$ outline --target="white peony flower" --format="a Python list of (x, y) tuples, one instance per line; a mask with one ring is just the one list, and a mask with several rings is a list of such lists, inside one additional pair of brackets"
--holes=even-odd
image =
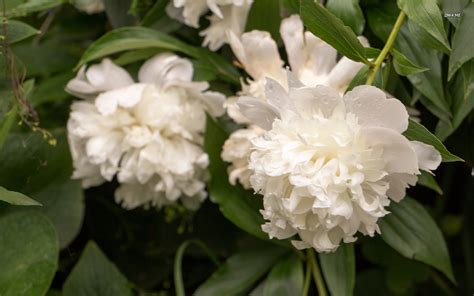
[[(329, 45), (309, 32), (304, 32), (303, 23), (298, 15), (294, 15), (282, 21), (280, 30), (285, 46), (294, 78), (300, 81), (307, 86), (326, 85), (338, 90), (340, 94), (344, 93), (351, 81), (363, 65), (344, 57), (337, 61), (337, 51)], [(277, 45), (268, 32), (258, 31), (243, 33), (240, 38), (232, 32), (228, 32), (230, 44), (236, 56), (252, 79), (242, 83), (242, 90), (238, 95), (253, 96), (266, 102), (265, 85), (267, 77), (277, 81), (286, 88), (287, 84), (287, 73), (279, 54)], [(233, 185), (236, 179), (247, 189), (249, 184), (248, 177), (251, 173), (248, 169), (248, 161), (251, 151), (250, 139), (262, 134), (261, 129), (252, 126), (244, 132), (238, 131), (231, 134), (223, 149), (222, 158), (226, 161), (232, 163), (229, 167), (229, 179)], [(244, 116), (237, 105), (237, 97), (231, 97), (226, 101), (225, 106), (230, 117), (239, 124), (250, 124), (249, 119)], [(361, 42), (367, 43), (362, 37)], [(240, 151), (237, 156), (234, 151)]]
[(88, 14), (93, 14), (103, 12), (105, 9), (105, 7), (102, 0), (73, 0), (71, 3), (79, 10), (86, 12)]
[(213, 51), (218, 50), (221, 46), (227, 42), (226, 32), (229, 30), (239, 35), (244, 31), (249, 10), (250, 10), (253, 0), (172, 0), (166, 8), (167, 14), (171, 17), (180, 21), (191, 27), (199, 28), (199, 20), (201, 16), (205, 14), (210, 10), (213, 14), (208, 17), (210, 23), (209, 27), (201, 32), (200, 35), (205, 37), (203, 43), (204, 46), (208, 46)]
[(354, 242), (358, 232), (371, 236), (380, 231), (376, 221), (388, 213), (386, 209), (391, 200), (398, 202), (404, 197), (406, 188), (416, 183), (420, 170), (430, 171), (436, 169), (442, 160), (439, 152), (429, 145), (407, 139), (401, 134), (408, 128), (408, 114), (403, 104), (398, 99), (387, 99), (383, 91), (371, 86), (358, 86), (341, 98), (338, 91), (325, 86), (308, 87), (291, 81), (287, 90), (275, 80), (269, 79), (266, 84), (266, 103), (257, 98), (243, 97), (239, 98), (239, 105), (244, 115), (265, 131), (261, 136), (252, 139), (253, 149), (248, 167), (253, 171), (250, 181), (252, 188), (264, 197), (264, 208), (261, 212), (267, 222), (261, 227), (272, 238), (285, 239), (297, 234), (302, 241), (292, 241), (298, 249), (312, 247), (321, 252), (335, 251), (341, 242)]
[(205, 82), (192, 82), (193, 70), (191, 61), (165, 52), (145, 62), (138, 73), (139, 83), (135, 83), (125, 70), (115, 65), (109, 60), (105, 60), (99, 65), (81, 69), (77, 77), (68, 84), (67, 90), (80, 97), (89, 98), (94, 94), (98, 97), (73, 103), (68, 126), (68, 134), (74, 166), (73, 178), (81, 179), (85, 188), (98, 185), (115, 177), (121, 185), (115, 193), (116, 201), (129, 209), (141, 206), (161, 206), (172, 203), (180, 199), (186, 207), (195, 209), (206, 196), (205, 186), (208, 157), (202, 148), (202, 136), (205, 126), (205, 111), (215, 116), (222, 115), (224, 95), (206, 90), (209, 85)]

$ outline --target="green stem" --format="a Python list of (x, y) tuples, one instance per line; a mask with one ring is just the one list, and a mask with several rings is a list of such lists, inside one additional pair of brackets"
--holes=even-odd
[(318, 264), (315, 253), (313, 248), (311, 248), (307, 250), (307, 260), (308, 260), (312, 270), (313, 278), (317, 288), (318, 294), (320, 296), (327, 296), (325, 285), (324, 281), (322, 277), (322, 274), (318, 265)]
[(377, 58), (371, 67), (370, 70), (366, 83), (367, 85), (371, 85), (373, 82), (375, 78), (377, 72), (380, 67), (391, 49), (395, 41), (397, 36), (405, 17), (405, 12), (401, 11), (388, 38), (387, 42)]
[(305, 277), (303, 289), (303, 296), (307, 296), (309, 291), (310, 286), (311, 272), (311, 266), (308, 259), (306, 266)]

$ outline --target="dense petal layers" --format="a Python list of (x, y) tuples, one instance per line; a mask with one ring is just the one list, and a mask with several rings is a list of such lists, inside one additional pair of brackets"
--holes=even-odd
[(210, 24), (208, 28), (200, 32), (200, 35), (204, 37), (203, 45), (208, 47), (213, 51), (217, 50), (223, 45), (228, 42), (227, 37), (227, 32), (230, 31), (239, 36), (244, 31), (248, 13), (254, 0), (172, 0), (167, 7), (166, 11), (169, 16), (182, 22), (191, 27), (199, 28), (199, 18), (211, 10), (212, 15), (208, 17)]
[[(404, 197), (406, 188), (415, 184), (421, 170), (435, 170), (441, 161), (440, 154), (431, 146), (415, 141), (411, 142), (401, 134), (408, 125), (408, 115), (402, 103), (395, 99), (387, 99), (383, 92), (372, 86), (359, 86), (342, 97), (334, 90), (324, 86), (289, 88), (286, 95), (281, 94), (282, 85), (277, 92), (273, 82), (267, 84), (267, 103), (262, 102), (260, 107), (254, 104), (254, 108), (245, 108), (251, 98), (243, 98), (237, 103), (243, 105), (242, 112), (250, 118), (257, 112), (253, 109), (272, 110), (274, 119), (269, 128), (267, 120), (261, 127), (264, 131), (258, 136), (252, 135), (250, 149), (245, 145), (249, 161), (246, 174), (250, 174), (250, 185), (257, 192), (263, 195), (264, 203), (263, 216), (267, 222), (261, 227), (269, 236), (284, 239), (298, 234), (300, 240), (292, 241), (297, 248), (312, 247), (321, 252), (335, 251), (341, 242), (355, 242), (357, 232), (371, 236), (380, 231), (376, 221), (388, 213), (386, 209), (391, 200), (398, 201)], [(237, 142), (234, 134), (229, 141)], [(231, 166), (231, 172), (238, 169)], [(262, 124), (260, 119), (255, 124)]]
[[(240, 36), (232, 31), (227, 32), (229, 43), (235, 55), (251, 78), (242, 82), (242, 91), (237, 94), (241, 96), (250, 96), (254, 98), (244, 103), (241, 99), (240, 108), (237, 104), (237, 97), (230, 98), (225, 104), (229, 116), (236, 122), (242, 124), (249, 124), (258, 120), (261, 127), (267, 130), (272, 124), (276, 112), (264, 104), (268, 102), (272, 106), (280, 106), (284, 102), (288, 103), (285, 108), (296, 108), (307, 101), (319, 102), (318, 106), (326, 106), (322, 112), (331, 112), (337, 103), (337, 97), (346, 90), (350, 82), (364, 64), (343, 58), (337, 61), (337, 51), (328, 44), (309, 32), (305, 32), (303, 24), (298, 15), (292, 15), (282, 21), (280, 31), (286, 50), (292, 72), (287, 72), (278, 50), (278, 46), (269, 33), (256, 30), (244, 33)], [(315, 97), (311, 88), (302, 88), (291, 92), (292, 100), (281, 100), (281, 96), (289, 96), (286, 92), (288, 88), (295, 85), (314, 87), (320, 85), (328, 86), (334, 89), (329, 95), (328, 90), (321, 96)], [(240, 159), (232, 162), (234, 175), (239, 172), (248, 176), (245, 163)], [(243, 175), (230, 177), (231, 182), (236, 179), (242, 183), (248, 184), (248, 180)], [(231, 154), (225, 150), (233, 145), (224, 145), (224, 154)], [(373, 100), (377, 101), (381, 97), (378, 92)], [(398, 112), (389, 115), (397, 116), (399, 110), (394, 110)], [(379, 114), (381, 118), (388, 114)], [(352, 105), (357, 108), (356, 104)]]
[[(224, 97), (220, 93), (206, 91), (207, 83), (192, 82), (192, 65), (189, 61), (168, 53), (155, 56), (145, 63), (139, 72), (140, 83), (117, 84), (114, 88), (108, 87), (106, 91), (98, 92), (97, 97), (73, 103), (68, 125), (68, 134), (74, 165), (73, 178), (82, 179), (84, 187), (95, 186), (116, 177), (120, 185), (116, 193), (116, 200), (126, 208), (154, 206), (160, 207), (180, 200), (185, 206), (194, 209), (206, 198), (205, 183), (207, 176), (208, 157), (202, 148), (202, 136), (205, 126), (205, 111), (217, 115), (222, 114)], [(123, 69), (106, 62), (106, 66), (119, 73), (124, 73)], [(73, 93), (85, 92), (91, 95), (90, 88), (76, 88)], [(91, 79), (87, 81), (89, 85), (108, 85)], [(79, 79), (87, 75), (91, 69), (81, 71)]]

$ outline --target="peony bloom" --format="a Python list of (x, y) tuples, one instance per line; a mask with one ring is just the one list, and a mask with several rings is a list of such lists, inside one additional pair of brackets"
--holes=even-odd
[(88, 100), (73, 103), (68, 125), (68, 136), (74, 167), (73, 178), (82, 180), (83, 187), (95, 186), (116, 177), (120, 185), (115, 194), (116, 201), (129, 209), (148, 205), (160, 207), (181, 200), (186, 207), (194, 209), (206, 198), (205, 185), (208, 156), (202, 149), (202, 135), (205, 128), (206, 111), (215, 116), (221, 115), (224, 111), (222, 105), (225, 96), (218, 93), (206, 91), (209, 85), (205, 82), (192, 82), (193, 68), (190, 61), (172, 54), (164, 53), (156, 56), (144, 63), (138, 74), (139, 83), (135, 83), (127, 72), (107, 59), (103, 60), (101, 64), (81, 69), (76, 78), (69, 82), (67, 89), (70, 93)]
[(171, 0), (166, 10), (169, 16), (182, 22), (191, 27), (199, 28), (199, 20), (201, 16), (205, 14), (210, 10), (213, 13), (208, 18), (210, 22), (210, 26), (199, 34), (204, 37), (203, 45), (208, 47), (214, 51), (219, 49), (223, 44), (227, 43), (226, 32), (229, 31), (239, 35), (244, 31), (248, 13), (251, 7), (253, 0)]
[(263, 195), (264, 208), (261, 212), (267, 222), (261, 227), (272, 238), (285, 239), (297, 234), (301, 240), (292, 242), (299, 249), (312, 247), (321, 252), (335, 251), (341, 242), (354, 242), (358, 232), (371, 236), (380, 231), (377, 224), (378, 219), (388, 214), (386, 208), (392, 200), (398, 202), (403, 198), (407, 187), (416, 183), (420, 170), (430, 171), (436, 169), (441, 161), (441, 155), (432, 146), (405, 138), (402, 134), (408, 127), (408, 114), (403, 104), (398, 99), (388, 99), (383, 91), (371, 86), (359, 86), (341, 97), (340, 92), (325, 86), (308, 87), (290, 80), (288, 88), (269, 78), (266, 84), (266, 103), (257, 98), (243, 97), (239, 98), (239, 106), (246, 117), (266, 132), (252, 140), (253, 149), (248, 166), (253, 172), (250, 178), (252, 188)]
[(105, 9), (104, 5), (102, 0), (73, 0), (72, 3), (77, 9), (85, 12), (88, 14), (93, 14), (103, 12)]
[[(337, 61), (337, 51), (329, 45), (309, 32), (305, 32), (302, 21), (298, 15), (294, 15), (282, 21), (280, 32), (285, 45), (294, 78), (300, 81), (307, 86), (325, 85), (336, 89), (340, 94), (344, 93), (353, 78), (362, 67), (362, 63), (355, 62), (345, 57)], [(287, 89), (287, 76), (284, 64), (280, 57), (277, 45), (268, 32), (258, 31), (243, 33), (240, 38), (232, 32), (228, 32), (230, 44), (236, 56), (252, 79), (242, 83), (242, 90), (239, 95), (256, 97), (266, 102), (265, 87), (267, 77), (277, 81)], [(249, 186), (248, 176), (252, 173), (248, 170), (248, 161), (251, 151), (250, 140), (262, 134), (262, 129), (251, 125), (248, 129), (234, 132), (224, 146), (222, 159), (232, 164), (228, 167), (230, 181), (233, 185), (237, 179), (247, 190)], [(245, 124), (250, 124), (249, 120), (241, 113), (236, 103), (238, 98), (233, 96), (226, 101), (228, 115), (238, 123)], [(362, 43), (366, 43), (365, 39), (361, 38)]]

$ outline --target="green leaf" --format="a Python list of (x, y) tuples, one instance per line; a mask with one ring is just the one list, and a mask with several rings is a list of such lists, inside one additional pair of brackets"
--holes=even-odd
[(285, 9), (291, 14), (298, 13), (299, 15), (300, 9), (300, 0), (283, 0), (283, 4)]
[(301, 5), (300, 10), (303, 21), (308, 30), (338, 50), (339, 53), (355, 61), (362, 62), (366, 64), (371, 64), (367, 59), (363, 45), (359, 41), (350, 27), (345, 26), (343, 22), (325, 8), (313, 0), (301, 0)]
[(421, 175), (418, 176), (418, 184), (431, 189), (438, 193), (440, 195), (444, 194), (443, 193), (442, 189), (440, 187), (434, 177), (429, 173), (425, 171), (421, 171)]
[[(428, 68), (428, 71), (410, 75), (407, 77), (414, 87), (428, 99), (431, 104), (427, 107), (431, 112), (434, 108), (441, 112), (434, 113), (438, 116), (448, 120), (451, 115), (450, 107), (445, 98), (443, 86), (445, 84), (442, 78), (441, 57), (437, 50), (421, 45), (417, 38), (413, 38), (413, 34), (408, 28), (410, 23), (409, 19), (402, 27), (396, 39), (394, 47), (402, 53), (413, 63), (421, 67)], [(370, 28), (381, 40), (386, 41), (396, 19), (397, 7), (391, 7), (389, 2), (384, 2), (383, 6), (381, 5), (372, 7), (367, 10), (367, 17)]]
[(336, 16), (342, 20), (344, 24), (350, 27), (357, 35), (361, 35), (364, 29), (365, 23), (365, 19), (362, 11), (359, 5), (359, 0), (328, 0), (326, 4), (326, 8)]
[(429, 276), (429, 267), (421, 262), (405, 258), (392, 248), (385, 243), (380, 237), (366, 239), (362, 245), (362, 253), (367, 260), (376, 265), (384, 267), (385, 280), (387, 287), (397, 295), (407, 295), (413, 287), (427, 280)]
[(436, 47), (441, 51), (449, 53), (450, 47), (443, 24), (441, 12), (437, 4), (436, 0), (421, 0), (417, 1), (407, 0), (397, 0), (397, 3), (400, 9), (406, 13), (409, 19), (425, 30), (433, 39), (437, 41), (438, 46)]
[(54, 227), (44, 215), (38, 212), (11, 212), (4, 214), (0, 218), (0, 295), (5, 296), (15, 296), (19, 295), (32, 296), (45, 295), (48, 290), (56, 271), (59, 254), (57, 239)]
[(183, 281), (182, 268), (182, 263), (184, 254), (186, 250), (189, 246), (193, 244), (202, 249), (206, 253), (216, 266), (218, 266), (219, 262), (216, 256), (210, 250), (205, 244), (200, 241), (194, 240), (188, 240), (181, 244), (176, 252), (174, 263), (174, 279), (176, 295), (179, 296), (185, 296), (185, 289)]
[(70, 180), (62, 178), (52, 183), (38, 192), (30, 195), (44, 205), (39, 210), (45, 213), (50, 219), (55, 226), (58, 234), (60, 248), (63, 249), (69, 245), (75, 238), (78, 234), (81, 228), (83, 222), (85, 209), (83, 190), (79, 181), (75, 180)]
[(442, 140), (444, 140), (454, 132), (463, 123), (465, 118), (470, 114), (474, 107), (474, 59), (472, 61), (465, 63), (448, 85), (447, 88), (447, 96), (450, 100), (453, 117), (449, 120), (440, 120), (436, 128), (435, 134)]
[(11, 1), (15, 4), (7, 6), (5, 13), (6, 17), (13, 17), (24, 16), (31, 13), (36, 12), (42, 11), (58, 6), (67, 2), (67, 0), (28, 0), (24, 1)]
[(78, 262), (69, 275), (64, 284), (63, 289), (64, 296), (90, 296), (95, 295), (100, 296), (133, 295), (129, 284), (127, 280), (120, 272), (114, 264), (110, 262), (94, 242), (89, 242), (86, 246)]
[(274, 40), (279, 40), (280, 38), (279, 30), (281, 21), (280, 12), (280, 5), (279, 1), (271, 0), (255, 0), (252, 5), (248, 15), (245, 31), (258, 30), (269, 32)]
[(474, 37), (474, 3), (470, 3), (463, 12), (461, 20), (459, 25), (457, 29), (454, 34), (453, 41), (453, 49), (449, 59), (448, 80), (451, 80), (456, 71), (465, 63), (470, 60), (474, 58)]
[(472, 1), (468, 0), (455, 0), (457, 1), (449, 0), (441, 0), (441, 4), (443, 13), (444, 13), (444, 17), (450, 21), (456, 28), (458, 27), (460, 20), (460, 15), (462, 15), (462, 13), (466, 5), (470, 2)]
[(33, 107), (36, 107), (45, 104), (45, 103), (60, 102), (70, 97), (70, 95), (64, 90), (68, 82), (74, 77), (74, 73), (69, 71), (53, 76), (46, 78), (48, 79), (43, 80), (36, 86), (35, 90), (32, 94), (30, 101)]
[(396, 49), (392, 49), (392, 53), (394, 60), (393, 58), (394, 63), (393, 63), (395, 70), (399, 75), (406, 76), (423, 72), (429, 70), (428, 68), (419, 66), (410, 61), (409, 59)]
[(223, 57), (206, 49), (191, 46), (175, 38), (160, 32), (151, 29), (140, 27), (124, 27), (109, 32), (91, 44), (81, 58), (76, 69), (82, 65), (91, 61), (116, 53), (129, 50), (134, 50), (146, 48), (156, 48), (179, 52), (197, 59), (210, 65), (219, 76), (233, 83), (239, 83), (239, 74), (235, 68)]
[(319, 257), (323, 274), (331, 295), (353, 295), (356, 271), (354, 248), (353, 244), (342, 243), (334, 253), (320, 253)]
[[(8, 20), (2, 19), (4, 20), (2, 21), (7, 23), (6, 29), (7, 27), (7, 39), (8, 43), (12, 44), (21, 41), (39, 33), (39, 31), (27, 24), (16, 20)], [(2, 20), (1, 16), (0, 20)]]
[(390, 213), (379, 221), (382, 239), (388, 244), (404, 256), (430, 265), (440, 270), (453, 282), (455, 281), (451, 266), (449, 254), (443, 237), (436, 223), (428, 213), (425, 208), (413, 199), (406, 197), (399, 203), (392, 202), (389, 208)]
[(193, 295), (198, 296), (208, 296), (235, 295), (246, 291), (262, 277), (288, 250), (272, 245), (266, 245), (265, 247), (235, 254), (225, 261), (212, 276), (199, 287)]
[(152, 25), (166, 15), (166, 6), (168, 5), (169, 1), (170, 0), (157, 0), (153, 7), (150, 10), (143, 18), (141, 22), (142, 27), (143, 26), (148, 27)]
[(357, 86), (365, 84), (365, 82), (366, 82), (369, 70), (369, 67), (366, 65), (364, 65), (358, 72), (354, 77), (350, 83), (347, 89), (348, 92)]
[[(7, 143), (0, 153), (0, 183), (13, 190), (18, 191), (31, 197), (41, 203), (43, 207), (31, 209), (45, 213), (51, 220), (56, 227), (61, 248), (66, 247), (76, 236), (79, 232), (82, 224), (84, 213), (84, 199), (83, 192), (79, 181), (69, 179), (72, 173), (72, 162), (66, 136), (63, 130), (52, 133), (56, 140), (56, 146), (51, 146), (39, 133), (11, 134), (8, 138)], [(16, 210), (27, 210), (22, 208)]]
[(37, 202), (37, 201), (30, 198), (25, 195), (18, 192), (10, 191), (1, 186), (0, 187), (0, 201), (3, 201), (13, 205), (30, 206), (41, 206), (41, 203)]
[(272, 296), (303, 295), (304, 276), (303, 273), (303, 263), (296, 255), (292, 254), (286, 258), (281, 259), (271, 270), (264, 283), (263, 292), (263, 296)]
[(414, 140), (422, 142), (431, 145), (440, 152), (443, 162), (447, 162), (464, 161), (459, 157), (454, 155), (447, 150), (447, 149), (438, 138), (422, 125), (410, 119), (408, 129), (403, 134), (410, 140)]
[(268, 235), (261, 230), (261, 226), (264, 222), (263, 218), (258, 210), (263, 208), (260, 196), (254, 196), (250, 193), (239, 186), (232, 186), (228, 181), (228, 177), (226, 168), (227, 166), (220, 157), (223, 145), (229, 134), (215, 121), (208, 116), (206, 127), (204, 146), (205, 151), (208, 153), (210, 160), (209, 170), (211, 178), (208, 184), (209, 195), (211, 200), (219, 205), (220, 210), (227, 219), (242, 229), (255, 236), (268, 241)]

